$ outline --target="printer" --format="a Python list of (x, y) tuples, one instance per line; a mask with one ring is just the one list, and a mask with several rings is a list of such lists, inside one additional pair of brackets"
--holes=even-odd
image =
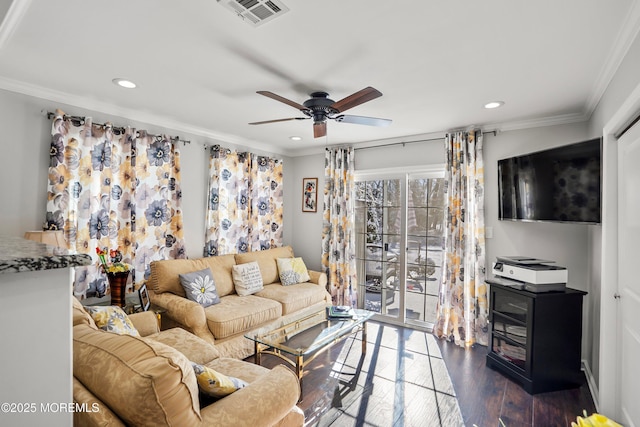
[(505, 256), (496, 258), (496, 262), (492, 263), (492, 272), (496, 277), (505, 279), (504, 284), (533, 292), (542, 292), (562, 290), (565, 289), (568, 278), (568, 272), (566, 268), (561, 266), (551, 265), (553, 261), (521, 256)]

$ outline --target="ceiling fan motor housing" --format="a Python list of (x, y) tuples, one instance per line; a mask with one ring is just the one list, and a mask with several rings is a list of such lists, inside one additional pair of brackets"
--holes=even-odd
[(302, 112), (313, 119), (315, 123), (319, 123), (326, 122), (327, 117), (338, 113), (339, 112), (330, 106), (336, 102), (328, 97), (328, 93), (324, 92), (314, 92), (309, 95), (312, 97), (302, 104), (309, 110)]

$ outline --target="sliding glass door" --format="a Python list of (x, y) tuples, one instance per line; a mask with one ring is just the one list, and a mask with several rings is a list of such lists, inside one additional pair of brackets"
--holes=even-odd
[(356, 174), (356, 225), (359, 291), (359, 306), (374, 311), (384, 318), (405, 324), (430, 327), (434, 323), (443, 256), (444, 190), (443, 170), (439, 169), (423, 172), (383, 174), (379, 172)]

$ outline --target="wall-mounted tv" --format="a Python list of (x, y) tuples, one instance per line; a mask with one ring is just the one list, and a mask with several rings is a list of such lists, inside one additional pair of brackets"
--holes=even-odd
[(602, 149), (601, 138), (590, 140), (500, 160), (498, 162), (499, 216), (500, 220), (539, 221), (566, 222), (596, 224), (601, 223), (601, 169)]

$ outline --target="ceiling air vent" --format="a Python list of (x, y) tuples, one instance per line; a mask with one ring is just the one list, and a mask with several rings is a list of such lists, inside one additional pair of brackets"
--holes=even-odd
[(216, 0), (221, 4), (246, 22), (253, 26), (259, 26), (276, 18), (289, 11), (287, 7), (278, 0)]

